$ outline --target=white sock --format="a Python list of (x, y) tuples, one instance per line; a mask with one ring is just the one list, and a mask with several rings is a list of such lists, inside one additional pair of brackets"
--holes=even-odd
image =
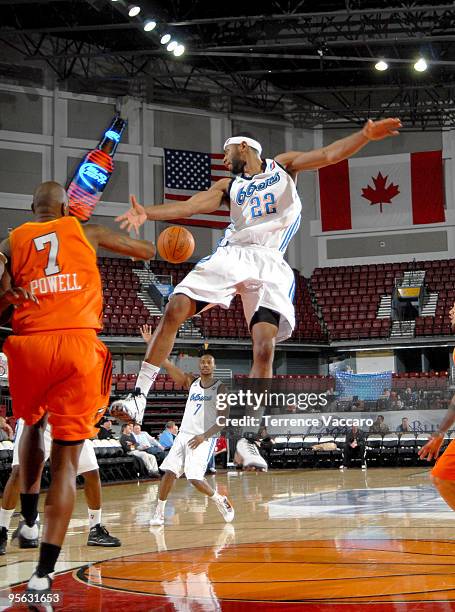
[(158, 500), (156, 508), (156, 512), (161, 514), (165, 514), (164, 513), (166, 502), (168, 500)]
[(215, 491), (215, 493), (209, 498), (211, 499), (215, 502), (221, 502), (223, 498), (223, 496), (219, 494), (219, 493)]
[(9, 529), (11, 519), (14, 512), (14, 509), (9, 510), (2, 507), (0, 509), (0, 527), (4, 527), (7, 529)]
[(90, 529), (95, 526), (99, 524), (101, 524), (101, 516), (102, 510), (100, 509), (93, 510), (93, 509), (88, 508), (89, 522), (89, 527)]
[(141, 368), (136, 381), (136, 387), (140, 389), (142, 393), (146, 396), (148, 395), (149, 391), (155, 380), (160, 370), (160, 367), (152, 365), (144, 361), (143, 360)]

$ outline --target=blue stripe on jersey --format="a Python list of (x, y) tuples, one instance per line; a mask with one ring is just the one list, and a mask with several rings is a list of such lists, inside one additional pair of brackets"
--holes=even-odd
[(282, 250), (282, 248), (288, 236), (292, 231), (294, 227), (296, 222), (299, 220), (300, 216), (299, 214), (299, 216), (294, 222), (287, 230), (282, 242), (280, 246), (279, 245), (279, 250)]
[(279, 250), (284, 252), (286, 249), (291, 240), (298, 230), (300, 226), (301, 215), (299, 215), (299, 216), (295, 223), (293, 224), (291, 234), (285, 239), (285, 243)]
[(295, 234), (291, 233), (295, 230), (297, 224), (297, 230), (300, 223), (300, 215), (299, 215), (292, 225), (288, 229), (279, 247), (277, 248), (281, 251), (284, 251), (289, 241), (292, 237)]
[(294, 296), (295, 290), (295, 279), (294, 279), (290, 289), (288, 293), (288, 295), (291, 299), (292, 302)]

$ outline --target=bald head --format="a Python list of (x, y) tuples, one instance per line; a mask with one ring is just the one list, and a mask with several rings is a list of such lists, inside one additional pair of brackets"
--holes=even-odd
[(55, 217), (60, 217), (68, 214), (68, 198), (65, 190), (59, 183), (52, 181), (48, 181), (40, 184), (35, 191), (33, 197), (32, 209), (35, 215), (39, 216), (43, 215)]

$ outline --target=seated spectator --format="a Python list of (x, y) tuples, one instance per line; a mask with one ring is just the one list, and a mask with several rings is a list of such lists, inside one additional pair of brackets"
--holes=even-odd
[(145, 468), (149, 476), (158, 476), (159, 474), (156, 458), (144, 451), (138, 450), (136, 441), (132, 433), (133, 429), (133, 423), (125, 423), (122, 427), (122, 434), (120, 438), (120, 443), (125, 453), (137, 458)]
[(101, 422), (99, 431), (97, 436), (99, 440), (103, 440), (116, 439), (116, 438), (112, 429), (112, 422), (110, 419), (105, 418)]
[(413, 432), (409, 425), (408, 418), (403, 416), (401, 424), (398, 428), (397, 431), (400, 432), (408, 432), (413, 433)]
[(134, 424), (133, 429), (133, 435), (136, 441), (138, 450), (143, 451), (155, 456), (159, 466), (164, 459), (165, 454), (163, 446), (152, 436), (147, 432), (141, 430), (141, 425), (138, 424)]
[(0, 442), (5, 441), (12, 441), (14, 438), (14, 433), (10, 425), (9, 425), (4, 417), (0, 417)]
[(174, 421), (168, 421), (164, 430), (159, 437), (159, 443), (167, 452), (172, 446), (175, 438), (178, 432), (178, 427)]
[(353, 458), (362, 458), (362, 469), (365, 469), (366, 466), (364, 462), (365, 438), (365, 433), (359, 430), (358, 426), (353, 425), (346, 435), (343, 458), (343, 464), (339, 469), (346, 469), (350, 467)]
[(417, 396), (412, 390), (410, 387), (407, 387), (405, 391), (402, 396), (402, 398), (405, 407), (409, 407), (413, 405), (416, 402)]
[(375, 433), (384, 435), (385, 434), (389, 433), (390, 431), (389, 427), (384, 423), (384, 416), (379, 414), (375, 422), (371, 426), (369, 430), (370, 433)]

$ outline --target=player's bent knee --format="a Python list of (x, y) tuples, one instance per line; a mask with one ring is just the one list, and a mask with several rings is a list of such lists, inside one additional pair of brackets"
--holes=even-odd
[(274, 340), (263, 340), (255, 343), (254, 348), (254, 357), (255, 361), (265, 364), (271, 363), (273, 361), (274, 349)]
[(187, 296), (181, 295), (177, 295), (170, 300), (166, 306), (162, 321), (163, 325), (170, 325), (174, 327), (178, 327), (190, 316), (191, 306), (191, 300)]
[(189, 478), (188, 481), (192, 486), (196, 487), (199, 485), (203, 484), (205, 482), (202, 480), (193, 478)]

